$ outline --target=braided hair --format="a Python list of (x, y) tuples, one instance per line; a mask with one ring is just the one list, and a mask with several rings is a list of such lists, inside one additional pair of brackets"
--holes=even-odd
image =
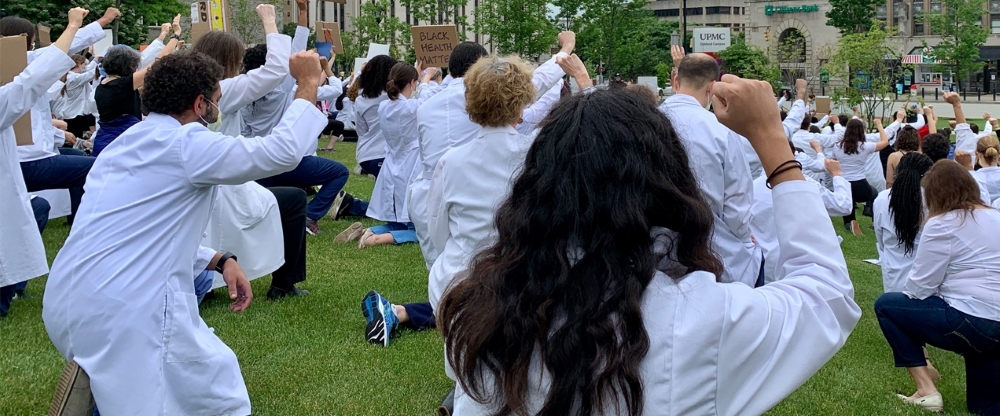
[(904, 246), (904, 255), (912, 254), (922, 224), (924, 213), (921, 181), (924, 175), (934, 165), (929, 156), (915, 152), (909, 152), (902, 157), (896, 170), (895, 179), (889, 197), (889, 210), (895, 229), (896, 237), (900, 244)]

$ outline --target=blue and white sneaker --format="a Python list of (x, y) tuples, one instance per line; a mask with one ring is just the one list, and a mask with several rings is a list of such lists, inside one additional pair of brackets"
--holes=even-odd
[(366, 329), (366, 339), (373, 344), (380, 344), (386, 348), (389, 344), (391, 334), (398, 324), (398, 319), (395, 314), (393, 305), (385, 299), (376, 291), (370, 291), (365, 297), (362, 302), (362, 312), (367, 322)]

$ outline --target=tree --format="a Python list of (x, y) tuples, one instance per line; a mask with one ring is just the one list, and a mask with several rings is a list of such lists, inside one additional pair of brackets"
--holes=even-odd
[(537, 57), (543, 54), (549, 53), (551, 47), (556, 44), (556, 36), (558, 31), (554, 23), (547, 18), (547, 0), (482, 0), (474, 13), (475, 18), (474, 27), (476, 32), (489, 36), (487, 43), (498, 50), (502, 54), (516, 54), (525, 57)]
[(409, 8), (412, 19), (414, 19), (415, 25), (442, 25), (455, 24), (458, 34), (459, 40), (466, 41), (466, 30), (468, 27), (467, 17), (462, 13), (462, 9), (466, 6), (467, 1), (463, 0), (403, 0), (402, 3)]
[(942, 39), (937, 45), (930, 49), (933, 57), (944, 65), (951, 67), (960, 80), (967, 78), (970, 71), (981, 68), (979, 48), (987, 41), (990, 30), (981, 26), (981, 19), (985, 11), (984, 6), (986, 0), (942, 0), (940, 11), (933, 11), (927, 15), (933, 31), (941, 35)]
[[(170, 22), (175, 15), (189, 13), (189, 6), (176, 0), (122, 0), (120, 8), (122, 15), (119, 25), (119, 43), (137, 47), (148, 40), (148, 26)], [(22, 17), (36, 23), (48, 23), (51, 27), (51, 36), (54, 41), (65, 28), (68, 10), (73, 7), (82, 7), (91, 11), (84, 21), (86, 25), (101, 17), (107, 8), (115, 6), (115, 0), (3, 0), (3, 7), (8, 14)]]
[(391, 56), (397, 59), (407, 57), (412, 54), (412, 47), (410, 39), (410, 26), (398, 18), (391, 15), (391, 4), (389, 0), (375, 0), (368, 2), (363, 2), (358, 15), (353, 20), (353, 30), (342, 34), (345, 61), (349, 64), (356, 58), (366, 56), (370, 43), (389, 44)]
[(754, 45), (746, 44), (745, 36), (742, 32), (729, 47), (717, 53), (718, 58), (722, 60), (722, 69), (727, 73), (733, 74), (744, 78), (762, 80), (771, 83), (776, 93), (782, 85), (782, 80), (779, 67), (770, 61), (764, 51)]
[(280, 0), (229, 0), (229, 6), (230, 12), (228, 18), (228, 25), (232, 33), (239, 38), (246, 44), (255, 44), (264, 42), (264, 32), (261, 20), (255, 9), (260, 4), (267, 4), (274, 5), (279, 27), (281, 18), (283, 15), (283, 2)]
[(875, 109), (881, 109), (880, 117), (885, 117), (891, 113), (891, 105), (884, 105), (893, 101), (899, 69), (895, 64), (903, 54), (901, 41), (893, 37), (897, 34), (895, 28), (884, 29), (881, 24), (873, 24), (867, 32), (849, 34), (841, 37), (825, 68), (831, 77), (842, 80), (844, 85), (834, 88), (831, 97), (834, 103), (846, 103), (851, 106), (860, 106), (861, 112), (869, 118), (876, 117)]
[(876, 6), (885, 4), (884, 0), (829, 0), (832, 9), (826, 13), (827, 21), (827, 25), (838, 28), (840, 31), (841, 35), (866, 32), (870, 29), (871, 23), (876, 16)]

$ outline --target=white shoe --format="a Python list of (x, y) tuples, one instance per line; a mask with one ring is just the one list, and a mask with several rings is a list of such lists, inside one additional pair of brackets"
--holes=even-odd
[(914, 399), (897, 393), (897, 396), (906, 403), (919, 406), (931, 412), (938, 413), (943, 412), (943, 396), (939, 393), (933, 394)]
[(375, 235), (370, 229), (365, 229), (363, 234), (362, 235), (359, 240), (358, 247), (358, 249), (363, 249), (367, 247), (368, 247), (366, 243), (367, 239), (372, 236)]
[(356, 165), (355, 169), (354, 170), (354, 174), (356, 175), (360, 175), (362, 171), (362, 167), (360, 165)]

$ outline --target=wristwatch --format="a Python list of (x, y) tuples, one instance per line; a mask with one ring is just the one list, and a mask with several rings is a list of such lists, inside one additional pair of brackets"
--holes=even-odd
[(215, 271), (221, 274), (223, 273), (224, 266), (226, 262), (230, 259), (237, 261), (237, 256), (230, 252), (225, 252), (216, 264)]
[(170, 39), (175, 39), (179, 41), (181, 40), (181, 37), (179, 35), (175, 34), (174, 34), (170, 36)]

